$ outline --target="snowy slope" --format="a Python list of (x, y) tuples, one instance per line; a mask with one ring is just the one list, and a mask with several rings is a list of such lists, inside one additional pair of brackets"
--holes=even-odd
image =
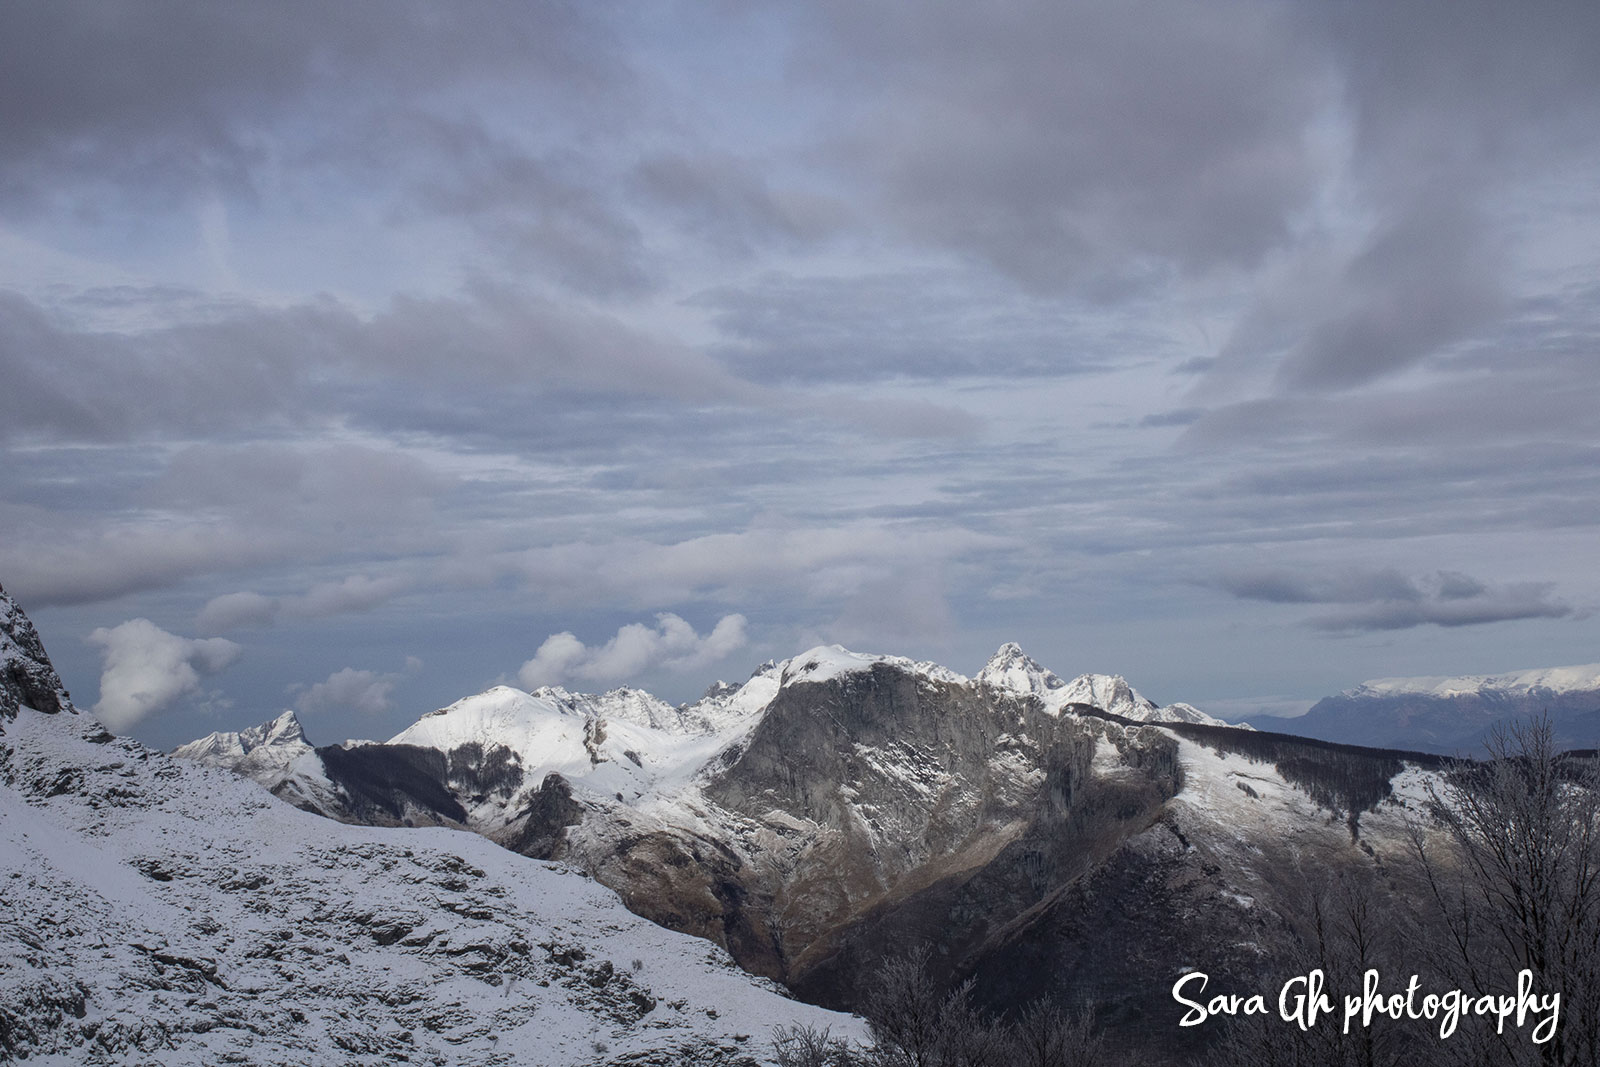
[(573, 693), (561, 687), (541, 687), (530, 694), (567, 711), (583, 716), (630, 722), (665, 732), (694, 732), (694, 726), (683, 722), (678, 709), (643, 690), (623, 687), (600, 694)]
[(468, 807), (471, 827), (491, 833), (519, 813), (530, 794), (540, 788), (548, 775), (556, 774), (591, 799), (608, 798), (632, 804), (683, 789), (709, 758), (740, 731), (738, 723), (719, 732), (684, 731), (676, 719), (664, 730), (626, 718), (614, 719), (593, 714), (591, 702), (577, 700), (557, 702), (501, 685), (425, 716), (390, 740), (390, 745), (415, 745), (451, 755), (473, 745), (489, 756), (502, 749), (518, 768), (517, 783), (502, 794), (485, 794), (482, 801)]
[(858, 1022), (782, 998), (770, 985), (737, 972), (722, 949), (636, 918), (609, 891), (571, 870), (517, 856), (474, 834), (437, 829), (388, 830), (344, 825), (296, 810), (232, 774), (163, 755), (107, 734), (93, 718), (68, 707), (49, 716), (26, 707), (0, 722), (0, 1020), (1, 1056), (27, 1056), (30, 1063), (293, 1064), (608, 1064), (659, 1053), (668, 1062), (766, 1062), (773, 1023), (805, 1021), (860, 1037)]

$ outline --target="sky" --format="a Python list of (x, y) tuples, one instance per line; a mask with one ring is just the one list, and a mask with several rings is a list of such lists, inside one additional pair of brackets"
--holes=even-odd
[(492, 685), (643, 686), (675, 702), (822, 642), (934, 660), (971, 675), (1008, 639), (1060, 674), (1119, 673), (1157, 702), (1187, 701), (1226, 718), (1292, 712), (1370, 677), (1491, 672), (1600, 661), (1600, 4), (1578, 3), (983, 2), (341, 3), (28, 0), (0, 5), (0, 580), (32, 616), (74, 697), (116, 729), (161, 747), (297, 710), (313, 742), (392, 735), (422, 713)]

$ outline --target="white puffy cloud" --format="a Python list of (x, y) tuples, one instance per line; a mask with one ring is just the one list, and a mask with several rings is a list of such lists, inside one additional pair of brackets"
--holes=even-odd
[(100, 699), (92, 711), (111, 729), (124, 730), (155, 711), (164, 709), (182, 697), (199, 691), (201, 676), (217, 673), (235, 661), (242, 650), (238, 644), (222, 638), (192, 639), (170, 633), (141, 617), (110, 628), (98, 628), (89, 635), (88, 641), (103, 648), (103, 669), (100, 685)]
[(660, 613), (655, 628), (642, 623), (624, 624), (604, 646), (587, 646), (569, 631), (549, 636), (519, 671), (519, 680), (527, 688), (559, 684), (569, 679), (604, 682), (626, 679), (657, 667), (677, 671), (692, 670), (719, 661), (746, 643), (746, 619), (738, 613), (725, 616), (702, 638), (687, 621), (673, 613)]

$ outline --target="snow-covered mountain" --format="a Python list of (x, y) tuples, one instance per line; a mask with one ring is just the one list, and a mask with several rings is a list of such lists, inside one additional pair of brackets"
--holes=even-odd
[(638, 914), (725, 947), (745, 969), (785, 982), (805, 999), (829, 1006), (863, 1006), (878, 962), (912, 944), (934, 942), (936, 965), (955, 978), (978, 976), (991, 1004), (1013, 1008), (1040, 996), (1112, 1004), (1133, 1034), (1151, 1006), (1167, 1002), (1173, 968), (1186, 961), (1250, 987), (1287, 931), (1307, 881), (1341, 869), (1384, 871), (1389, 884), (1403, 883), (1409, 851), (1402, 823), (1425, 795), (1430, 763), (1227, 727), (1180, 705), (1159, 708), (1116, 677), (1085, 675), (1067, 683), (1009, 645), (973, 679), (930, 663), (823, 646), (762, 667), (742, 686), (716, 685), (701, 700), (676, 710), (631, 691), (597, 697), (497, 687), (425, 716), (383, 745), (317, 748), (317, 782), (288, 776), (278, 791), (339, 820), (465, 826), (523, 854), (560, 860), (589, 873)]
[(172, 755), (211, 766), (230, 769), (270, 787), (283, 777), (285, 769), (297, 759), (313, 751), (294, 712), (286, 709), (279, 717), (264, 724), (237, 732), (216, 732), (175, 749)]
[[(770, 1028), (781, 1021), (831, 1027), (835, 1034), (862, 1037), (860, 1022), (784, 998), (773, 986), (739, 971), (722, 949), (646, 921), (624, 909), (613, 892), (569, 868), (525, 858), (468, 832), (341, 825), (282, 804), (230, 772), (167, 756), (111, 734), (70, 704), (27, 618), (0, 592), (0, 991), (0, 1058), (43, 1064), (383, 1064), (751, 1064), (770, 1061)], [(291, 719), (279, 719), (272, 730), (247, 731), (204, 748), (212, 757), (234, 751), (267, 767), (302, 743)]]
[(975, 680), (995, 687), (1036, 697), (1048, 708), (1060, 712), (1075, 704), (1091, 706), (1130, 719), (1153, 722), (1185, 722), (1221, 726), (1230, 725), (1184, 702), (1161, 707), (1144, 697), (1120, 675), (1082, 674), (1067, 682), (1026, 655), (1018, 644), (1013, 642), (1002, 645)]
[(1374, 679), (1317, 702), (1306, 715), (1280, 726), (1311, 737), (1452, 754), (1478, 752), (1494, 724), (1548, 713), (1556, 732), (1557, 743), (1565, 747), (1597, 747), (1600, 743), (1600, 664), (1517, 671), (1495, 675)]

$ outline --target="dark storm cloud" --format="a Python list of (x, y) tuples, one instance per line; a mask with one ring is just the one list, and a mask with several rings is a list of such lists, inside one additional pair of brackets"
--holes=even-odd
[(1251, 3), (1060, 4), (1025, 2), (980, 5), (840, 4), (819, 5), (815, 66), (861, 96), (846, 105), (860, 123), (836, 150), (840, 164), (870, 177), (886, 212), (908, 235), (984, 259), (1040, 293), (1083, 284), (1111, 295), (1142, 285), (1150, 256), (1191, 275), (1222, 266), (1249, 266), (1289, 239), (1290, 216), (1305, 205), (1315, 179), (1304, 132), (1326, 94), (1329, 64), (1276, 6)]
[(65, 174), (77, 179), (126, 184), (144, 193), (181, 193), (186, 187), (220, 181), (249, 188), (253, 173), (282, 147), (273, 143), (282, 123), (307, 117), (305, 107), (312, 103), (321, 121), (341, 121), (346, 105), (421, 93), (452, 83), (514, 70), (521, 84), (560, 88), (571, 105), (607, 98), (628, 81), (601, 19), (586, 16), (596, 6), (478, 1), (444, 7), (420, 2), (326, 4), (305, 0), (263, 4), (219, 4), (179, 0), (135, 4), (68, 3), (6, 4), (0, 11), (0, 196), (33, 198), (49, 193)]
[(1335, 633), (1399, 630), (1428, 625), (1454, 627), (1539, 618), (1562, 618), (1575, 614), (1571, 606), (1553, 597), (1554, 583), (1513, 582), (1495, 586), (1460, 572), (1444, 571), (1413, 578), (1390, 568), (1379, 570), (1310, 568), (1298, 569), (1266, 568), (1228, 572), (1217, 579), (1217, 585), (1237, 598), (1283, 604), (1330, 604), (1347, 606), (1310, 617), (1305, 623), (1314, 629)]

